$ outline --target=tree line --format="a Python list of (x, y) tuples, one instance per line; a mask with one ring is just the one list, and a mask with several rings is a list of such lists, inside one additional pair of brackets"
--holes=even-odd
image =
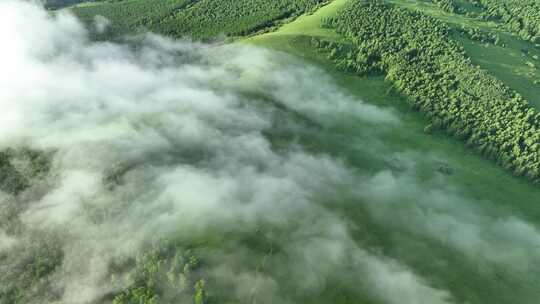
[(96, 5), (74, 7), (72, 11), (88, 23), (92, 22), (94, 17), (98, 15), (104, 16), (112, 21), (112, 34), (117, 34), (133, 32), (139, 29), (147, 30), (174, 37), (189, 36), (198, 40), (212, 39), (221, 34), (229, 36), (243, 36), (264, 30), (268, 30), (284, 21), (294, 18), (306, 12), (313, 11), (328, 1), (326, 0), (275, 0), (271, 1), (263, 0), (168, 0), (158, 1), (136, 0), (124, 0), (111, 3), (103, 3)]
[(399, 90), (407, 96), (412, 107), (424, 113), (431, 123), (425, 130), (442, 129), (462, 139), (482, 154), (493, 159), (516, 174), (526, 176), (535, 181), (540, 181), (540, 114), (531, 107), (525, 99), (498, 80), (477, 66), (473, 65), (460, 44), (451, 38), (449, 27), (437, 20), (421, 13), (395, 7), (376, 0), (353, 1), (335, 18), (329, 19), (326, 26), (334, 27), (350, 44), (320, 41), (315, 42), (319, 47), (327, 50), (329, 56), (343, 69), (361, 74), (383, 73)]
[(158, 32), (173, 36), (178, 36), (189, 35), (198, 39), (206, 39), (214, 37), (220, 34), (224, 34), (232, 36), (245, 36), (278, 25), (280, 20), (285, 20), (296, 17), (307, 11), (313, 10), (326, 1), (320, 0), (276, 0), (272, 1), (260, 0), (223, 0), (219, 1), (207, 0), (201, 0), (189, 10), (179, 11), (177, 15), (172, 15), (162, 21), (154, 27)]
[(96, 16), (103, 16), (111, 21), (111, 25), (107, 34), (112, 35), (117, 35), (136, 32), (140, 29), (145, 29), (155, 23), (158, 23), (167, 16), (185, 8), (197, 1), (195, 0), (164, 0), (158, 1), (136, 0), (126, 0), (122, 1), (108, 1), (93, 5), (73, 7), (71, 9), (84, 23), (91, 24)]
[(496, 21), (505, 24), (509, 30), (517, 34), (522, 38), (537, 44), (540, 44), (540, 2), (532, 0), (514, 0), (510, 1), (500, 0), (466, 0), (476, 6), (481, 8), (483, 10), (477, 17), (487, 20)]
[(443, 10), (443, 11), (451, 13), (455, 13), (459, 10), (459, 6), (456, 4), (454, 0), (431, 0), (431, 2), (435, 4)]

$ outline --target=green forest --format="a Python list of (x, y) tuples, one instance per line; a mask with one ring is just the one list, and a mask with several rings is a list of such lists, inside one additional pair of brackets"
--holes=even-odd
[(233, 36), (242, 36), (251, 34), (277, 25), (285, 20), (293, 18), (301, 14), (314, 10), (326, 1), (320, 0), (292, 0), (264, 1), (260, 0), (238, 1), (226, 0), (222, 1), (170, 0), (154, 2), (143, 0), (130, 0), (110, 3), (98, 3), (94, 5), (75, 7), (74, 12), (84, 20), (91, 22), (94, 16), (99, 15), (113, 20), (112, 34), (119, 33), (133, 32), (142, 29), (170, 36), (179, 37), (188, 35), (193, 38), (207, 40), (222, 34)]
[(379, 1), (365, 2), (356, 2), (346, 9), (336, 18), (328, 21), (327, 26), (336, 28), (353, 46), (336, 43), (318, 43), (329, 52), (329, 56), (336, 58), (336, 64), (346, 70), (361, 74), (372, 73), (384, 73), (387, 80), (393, 82), (396, 88), (408, 96), (412, 107), (425, 113), (431, 122), (425, 130), (443, 129), (458, 137), (487, 157), (495, 160), (501, 165), (519, 175), (524, 175), (537, 182), (540, 175), (540, 133), (540, 114), (532, 108), (526, 100), (499, 81), (472, 64), (460, 44), (453, 41), (451, 30), (442, 23), (432, 18), (413, 12), (385, 5)]

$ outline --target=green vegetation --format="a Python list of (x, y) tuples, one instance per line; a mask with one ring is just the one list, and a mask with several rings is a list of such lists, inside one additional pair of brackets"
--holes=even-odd
[(155, 32), (175, 37), (189, 36), (195, 39), (200, 39), (204, 40), (214, 38), (222, 33), (231, 36), (240, 36), (252, 34), (257, 32), (271, 29), (282, 22), (297, 17), (303, 13), (312, 11), (324, 4), (326, 0), (282, 0), (276, 1), (254, 0), (223, 0), (219, 1), (209, 0), (174, 0), (158, 1), (136, 0), (126, 0), (113, 3), (102, 3), (94, 5), (73, 7), (73, 11), (89, 24), (95, 16), (100, 15), (112, 20), (111, 34), (132, 32), (142, 29), (148, 29)]
[[(279, 36), (286, 36), (284, 40), (292, 40), (296, 37), (301, 36), (307, 37), (311, 36), (322, 37), (326, 39), (340, 40), (341, 38), (334, 30), (322, 27), (321, 22), (336, 15), (347, 3), (350, 0), (333, 0), (328, 4), (320, 8), (313, 13), (304, 15), (296, 19), (292, 22), (285, 24), (275, 31), (250, 37), (244, 40), (244, 42), (260, 45), (264, 47), (268, 47), (267, 42)], [(295, 45), (295, 47), (288, 50), (296, 55), (301, 57), (309, 53), (308, 49), (298, 52), (294, 52), (298, 45)], [(286, 39), (287, 37), (291, 39)]]
[(50, 233), (44, 233), (36, 231), (29, 237), (15, 246), (11, 252), (0, 251), (0, 303), (4, 304), (20, 304), (31, 303), (46, 300), (58, 300), (61, 293), (53, 288), (53, 281), (50, 276), (58, 269), (62, 262), (63, 258), (62, 242), (59, 238)]
[(50, 167), (50, 154), (45, 153), (29, 149), (21, 149), (17, 150), (13, 149), (7, 149), (0, 152), (0, 190), (11, 194), (16, 195), (28, 187), (31, 179), (35, 178), (47, 173)]
[[(381, 130), (354, 120), (341, 119), (334, 128), (325, 128), (301, 135), (306, 146), (345, 160), (351, 166), (362, 172), (377, 172), (381, 170), (390, 170), (397, 175), (406, 165), (387, 156), (417, 154), (414, 170), (418, 173), (414, 177), (425, 186), (426, 192), (436, 191), (433, 181), (443, 175), (441, 183), (458, 185), (461, 195), (478, 199), (470, 205), (503, 220), (507, 214), (519, 215), (537, 223), (540, 213), (536, 202), (540, 191), (526, 180), (513, 177), (490, 161), (464, 147), (459, 140), (448, 136), (445, 132), (422, 133), (427, 120), (420, 113), (410, 111), (405, 99), (393, 87), (392, 83), (379, 76), (361, 76), (336, 70), (323, 53), (316, 53), (310, 44), (311, 38), (300, 31), (293, 35), (291, 30), (282, 33), (282, 28), (278, 31), (247, 40), (259, 45), (301, 56), (310, 63), (325, 67), (332, 75), (332, 79), (358, 99), (370, 104), (395, 109), (403, 123), (391, 128)], [(357, 228), (359, 240), (366, 242), (388, 254), (404, 260), (419, 273), (447, 288), (456, 296), (455, 303), (483, 304), (487, 302), (508, 303), (535, 303), (535, 288), (530, 282), (537, 282), (537, 274), (515, 273), (504, 268), (495, 269), (469, 261), (447, 245), (446, 241), (434, 242), (417, 235), (410, 235), (401, 228), (398, 233), (388, 228), (387, 224), (377, 223), (358, 202), (351, 201), (341, 210), (343, 217), (351, 220)], [(342, 293), (338, 291), (323, 294), (321, 303), (381, 303), (376, 301), (362, 301), (357, 298), (348, 298)], [(391, 223), (399, 217), (399, 209), (407, 204), (405, 197), (410, 185), (404, 184), (389, 210)], [(428, 213), (439, 206), (436, 201), (430, 201), (424, 212)], [(286, 27), (302, 28), (300, 18)], [(454, 206), (461, 203), (464, 198), (460, 197), (450, 203)], [(416, 202), (420, 197), (414, 196), (409, 199)], [(442, 238), (446, 238), (449, 231), (444, 231)], [(516, 293), (508, 293), (509, 288), (514, 289)], [(333, 211), (340, 208), (332, 205)]]
[[(44, 0), (44, 6), (49, 9), (58, 9), (64, 7), (65, 7), (83, 2), (90, 2), (87, 0)], [(97, 0), (99, 1), (101, 0)]]
[(195, 2), (194, 0), (173, 0), (157, 1), (135, 0), (125, 0), (127, 1), (107, 2), (78, 6), (72, 8), (73, 12), (88, 24), (91, 24), (96, 16), (102, 16), (112, 21), (107, 34), (116, 35), (126, 33), (132, 33), (145, 28), (151, 28), (154, 24), (158, 24), (163, 18), (180, 10)]
[[(403, 0), (395, 1), (388, 1), (389, 2), (404, 9), (411, 10), (430, 16), (444, 23), (458, 34), (453, 37), (463, 44), (464, 48), (472, 63), (479, 66), (527, 99), (536, 110), (540, 109), (540, 87), (537, 82), (540, 78), (539, 69), (530, 67), (527, 62), (535, 63), (540, 56), (540, 49), (536, 48), (533, 43), (524, 40), (508, 31), (505, 26), (498, 22), (485, 20), (476, 17), (483, 9), (466, 0), (456, 1), (460, 8), (460, 13), (454, 14), (447, 13), (435, 6), (419, 0)], [(473, 33), (480, 31), (482, 36), (489, 36), (500, 39), (497, 45), (480, 41), (483, 38)], [(474, 40), (474, 36), (480, 39)], [(465, 31), (473, 34), (463, 33)]]
[(458, 9), (458, 8), (454, 0), (430, 0), (438, 6), (443, 10), (450, 13), (456, 13)]
[(305, 12), (311, 11), (317, 8), (326, 1), (320, 0), (278, 0), (274, 1), (258, 0), (225, 0), (221, 1), (207, 0), (200, 0), (189, 9), (177, 13), (162, 20), (157, 26), (153, 27), (157, 32), (178, 37), (188, 35), (198, 39), (211, 38), (223, 33), (232, 36), (242, 36), (251, 34), (266, 29), (271, 28), (279, 23), (279, 21), (294, 18)]
[(463, 14), (467, 16), (495, 22), (520, 36), (521, 38), (534, 43), (540, 43), (540, 4), (538, 1), (524, 0), (514, 0), (510, 1), (504, 0), (431, 0), (446, 12)]
[[(529, 247), (518, 242), (529, 234), (528, 226), (518, 226), (516, 234), (505, 235), (498, 240), (509, 216), (525, 219), (537, 228), (540, 211), (536, 203), (540, 190), (523, 179), (515, 178), (487, 159), (493, 159), (511, 172), (540, 181), (540, 116), (527, 101), (536, 91), (514, 73), (514, 64), (531, 72), (539, 64), (529, 43), (517, 42), (494, 23), (470, 18), (482, 13), (489, 1), (443, 0), (406, 0), (380, 1), (336, 0), (310, 14), (299, 15), (316, 9), (323, 1), (260, 1), (122, 0), (85, 4), (72, 9), (89, 24), (99, 14), (113, 21), (108, 36), (148, 29), (176, 37), (188, 35), (198, 39), (210, 39), (222, 33), (232, 36), (250, 36), (245, 42), (294, 54), (330, 72), (332, 80), (352, 96), (368, 104), (395, 110), (400, 125), (378, 127), (341, 114), (329, 114), (320, 121), (267, 96), (258, 96), (256, 92), (244, 92), (252, 102), (266, 104), (281, 117), (264, 135), (278, 152), (298, 145), (311, 153), (332, 156), (363, 175), (356, 188), (374, 175), (384, 172), (396, 180), (397, 198), (372, 197), (350, 198), (347, 189), (338, 189), (325, 204), (348, 223), (355, 242), (360, 246), (399, 260), (435, 286), (449, 290), (455, 303), (536, 303), (539, 276), (535, 271), (517, 271), (523, 262), (537, 267), (535, 243)], [(257, 275), (249, 279), (280, 278), (268, 286), (281, 291), (287, 303), (380, 303), (385, 301), (368, 296), (361, 277), (353, 276), (354, 286), (347, 285), (349, 271), (336, 266), (329, 277), (320, 277), (321, 289), (304, 295), (282, 267), (292, 260), (285, 247), (292, 242), (288, 239), (297, 222), (283, 222), (270, 230), (259, 228), (234, 234), (213, 231), (201, 239), (204, 245), (189, 247), (189, 241), (159, 242), (147, 247), (133, 259), (119, 261), (108, 266), (111, 273), (109, 284), (123, 287), (108, 294), (98, 303), (129, 304), (185, 303), (241, 303), (228, 281), (221, 286), (208, 270), (237, 254), (242, 257), (235, 269), (252, 269)], [(0, 304), (58, 302), (63, 292), (54, 288), (54, 274), (63, 262), (63, 241), (48, 235), (36, 234), (0, 255)], [(8, 149), (0, 152), (0, 190), (12, 195), (12, 200), (0, 207), (0, 227), (16, 237), (22, 228), (15, 219), (23, 208), (16, 199), (36, 181), (50, 171), (50, 156), (42, 152)], [(112, 165), (102, 180), (109, 192), (129, 182), (131, 165)], [(473, 240), (465, 250), (453, 243), (462, 231)], [(454, 235), (452, 230), (463, 226), (443, 226), (454, 218), (478, 231), (460, 230)], [(251, 299), (244, 298), (246, 303), (259, 303), (254, 294), (266, 292), (255, 288)], [(275, 31), (257, 35), (270, 29), (295, 18)], [(462, 141), (486, 157), (481, 157), (462, 145)], [(504, 23), (504, 18), (481, 16)], [(238, 254), (238, 248), (247, 248), (248, 254)], [(300, 243), (314, 236), (300, 235)], [(527, 98), (520, 97), (521, 90), (528, 90)], [(484, 257), (486, 250), (494, 251), (493, 256)], [(441, 228), (430, 235), (432, 228)]]
[(186, 250), (181, 247), (174, 246), (172, 242), (159, 242), (136, 257), (134, 270), (130, 274), (128, 280), (128, 287), (114, 295), (112, 303), (117, 304), (146, 303), (144, 304), (171, 303), (190, 303), (199, 304), (208, 303), (208, 297), (205, 290), (205, 280), (201, 277), (200, 268), (200, 261), (197, 257), (193, 255), (191, 250)]
[(353, 43), (353, 46), (321, 41), (318, 46), (329, 50), (329, 57), (336, 60), (343, 69), (361, 74), (385, 73), (387, 80), (393, 82), (398, 89), (409, 97), (412, 107), (425, 113), (431, 122), (426, 131), (441, 128), (462, 139), (487, 157), (494, 159), (506, 168), (519, 175), (524, 175), (536, 181), (540, 179), (540, 115), (518, 94), (479, 68), (471, 64), (462, 46), (451, 38), (450, 29), (435, 19), (422, 14), (386, 5), (378, 1), (354, 1), (339, 16), (329, 21), (331, 26)]
[(485, 9), (480, 15), (481, 18), (488, 20), (492, 20), (503, 23), (511, 30), (524, 39), (540, 45), (540, 4), (538, 1), (524, 0), (514, 0), (510, 1), (500, 0), (472, 0), (470, 1), (481, 5)]
[(469, 27), (463, 26), (458, 30), (460, 34), (461, 34), (471, 40), (479, 42), (484, 43), (499, 45), (500, 43), (500, 38), (495, 34), (491, 32), (487, 31), (483, 31), (478, 28), (474, 27)]

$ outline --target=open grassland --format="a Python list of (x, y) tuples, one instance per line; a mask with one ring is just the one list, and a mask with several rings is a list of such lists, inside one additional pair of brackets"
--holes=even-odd
[(339, 36), (334, 30), (325, 28), (321, 26), (322, 20), (335, 16), (340, 9), (344, 7), (348, 0), (335, 0), (322, 7), (312, 14), (303, 15), (293, 22), (285, 24), (276, 31), (266, 34), (256, 36), (251, 39), (252, 42), (259, 39), (264, 40), (270, 36), (289, 35), (298, 35), (313, 36), (329, 38), (338, 38)]

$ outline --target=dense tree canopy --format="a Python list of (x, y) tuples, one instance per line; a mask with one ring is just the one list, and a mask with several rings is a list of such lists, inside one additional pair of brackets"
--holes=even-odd
[(101, 3), (93, 5), (75, 7), (71, 9), (84, 21), (88, 23), (93, 22), (95, 16), (101, 16), (105, 17), (111, 21), (111, 31), (115, 33), (135, 32), (138, 28), (151, 26), (155, 23), (159, 23), (162, 19), (171, 14), (186, 7), (194, 2), (193, 0), (171, 0), (157, 1), (135, 0), (127, 0), (123, 1)]
[(535, 180), (540, 179), (540, 115), (518, 94), (478, 67), (472, 64), (460, 44), (452, 39), (448, 27), (435, 19), (420, 13), (386, 5), (379, 1), (353, 1), (338, 17), (331, 20), (329, 25), (334, 27), (351, 42), (352, 46), (329, 42), (318, 42), (319, 46), (329, 49), (330, 57), (334, 58), (342, 68), (362, 74), (381, 72), (402, 92), (408, 96), (412, 106), (426, 114), (432, 124), (426, 129), (441, 128), (465, 140), (483, 154), (496, 160), (507, 168), (520, 175), (525, 175)]
[(123, 1), (121, 0), (42, 0), (43, 3), (45, 8), (54, 10), (75, 5), (82, 3), (101, 2), (112, 2)]
[(442, 9), (447, 12), (453, 13), (457, 12), (458, 8), (454, 0), (431, 0), (432, 2), (436, 4)]
[(514, 0), (510, 1), (500, 0), (467, 0), (484, 9), (480, 16), (485, 19), (502, 22), (507, 25), (509, 29), (518, 34), (524, 39), (536, 43), (540, 43), (540, 2), (529, 0)]
[(220, 1), (206, 0), (170, 0), (158, 1), (136, 0), (127, 0), (118, 2), (76, 7), (73, 9), (75, 13), (88, 22), (92, 22), (95, 16), (100, 15), (112, 20), (112, 32), (132, 32), (140, 28), (149, 29), (155, 32), (176, 37), (189, 36), (198, 39), (210, 39), (222, 34), (234, 36), (245, 35), (274, 26), (281, 20), (295, 17), (307, 11), (315, 9), (327, 1), (323, 0), (280, 0), (276, 1), (256, 0), (224, 0)]

